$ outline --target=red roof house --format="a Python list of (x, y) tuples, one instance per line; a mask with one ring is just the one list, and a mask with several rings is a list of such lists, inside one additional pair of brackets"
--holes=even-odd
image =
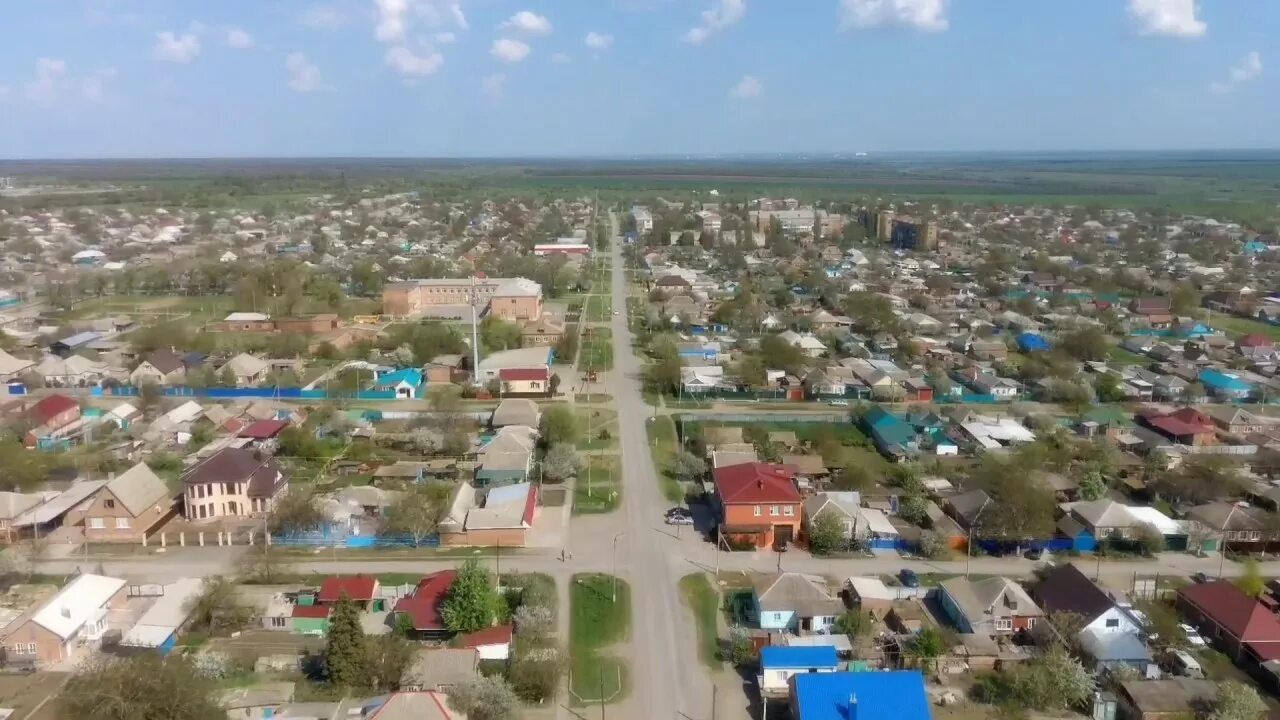
[(38, 401), (27, 410), (27, 416), (31, 420), (32, 428), (24, 438), (24, 444), (28, 447), (35, 447), (38, 443), (39, 438), (56, 434), (61, 429), (78, 420), (81, 414), (79, 403), (66, 395), (52, 394)]
[(247, 438), (259, 441), (274, 439), (291, 424), (286, 420), (258, 420), (241, 429), (237, 435), (241, 438)]
[(398, 600), (393, 609), (393, 614), (408, 616), (415, 631), (423, 635), (436, 638), (445, 637), (449, 634), (443, 623), (440, 613), (440, 606), (456, 576), (456, 571), (446, 570), (425, 577), (420, 580), (413, 594)]
[(458, 636), (457, 641), (459, 647), (476, 649), (480, 660), (503, 660), (508, 658), (514, 630), (513, 626), (509, 624), (489, 628), (472, 633)]
[(1137, 422), (1176, 442), (1187, 445), (1207, 445), (1215, 442), (1216, 432), (1213, 422), (1207, 415), (1193, 408), (1183, 408), (1171, 413), (1165, 414), (1155, 410), (1145, 410), (1139, 413)]
[(362, 603), (367, 603), (373, 600), (378, 593), (379, 583), (376, 577), (360, 575), (351, 576), (335, 576), (327, 577), (321, 584), (317, 599), (318, 603), (327, 604), (336, 603), (344, 596), (353, 602)]
[(1241, 337), (1236, 341), (1237, 347), (1246, 348), (1270, 348), (1274, 346), (1274, 343), (1264, 335), (1256, 333), (1251, 333)]
[(1234, 584), (1225, 579), (1183, 587), (1178, 591), (1176, 604), (1186, 619), (1200, 629), (1203, 635), (1238, 663), (1248, 665), (1280, 659), (1280, 619), (1254, 598), (1248, 596)]
[(713, 470), (714, 502), (718, 514), (720, 532), (736, 542), (754, 544), (757, 548), (791, 542), (798, 538), (801, 520), (801, 499), (795, 483), (795, 467), (755, 462), (721, 467)]

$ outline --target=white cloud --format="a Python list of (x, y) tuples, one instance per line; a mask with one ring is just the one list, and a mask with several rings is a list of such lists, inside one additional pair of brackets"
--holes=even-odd
[(404, 37), (407, 25), (406, 15), (409, 9), (409, 0), (374, 0), (377, 13), (377, 22), (375, 30), (375, 37), (379, 40), (385, 42), (398, 41)]
[(253, 37), (250, 33), (238, 28), (232, 28), (227, 31), (225, 40), (227, 45), (232, 48), (241, 49), (250, 47), (253, 43)]
[(491, 54), (497, 59), (504, 62), (513, 63), (517, 63), (523, 61), (530, 54), (530, 46), (517, 40), (506, 38), (495, 40), (491, 48)]
[(172, 32), (166, 31), (157, 34), (157, 42), (154, 48), (153, 53), (155, 58), (162, 61), (184, 64), (189, 63), (199, 54), (201, 47), (199, 38), (194, 33), (185, 33), (178, 35)]
[(552, 26), (548, 18), (536, 14), (527, 10), (522, 10), (511, 16), (508, 20), (501, 24), (500, 29), (514, 31), (532, 35), (544, 35), (552, 31)]
[(323, 90), (331, 89), (324, 81), (321, 71), (317, 66), (310, 62), (305, 53), (301, 52), (293, 52), (287, 56), (285, 66), (289, 74), (289, 87), (299, 93), (308, 93)]
[(408, 79), (423, 77), (433, 74), (440, 68), (444, 61), (443, 56), (437, 52), (431, 52), (425, 55), (418, 55), (405, 46), (397, 46), (388, 50), (384, 57), (386, 64)]
[(443, 29), (451, 26), (464, 31), (469, 26), (459, 3), (447, 3), (442, 0), (374, 0), (376, 20), (375, 37), (380, 41), (393, 44), (400, 44), (415, 26), (431, 29)]
[(558, 52), (551, 55), (551, 62), (555, 64), (567, 64), (571, 62), (571, 57), (564, 53)]
[[(32, 80), (26, 83), (23, 88), (25, 98), (34, 105), (49, 106), (67, 100), (78, 100), (94, 103), (101, 102), (105, 97), (105, 82), (117, 74), (114, 68), (99, 69), (82, 78), (75, 77), (69, 72), (67, 63), (62, 59), (41, 58), (36, 61), (35, 75)], [(6, 89), (1, 95), (8, 95), (11, 91)]]
[(1227, 80), (1213, 83), (1209, 86), (1211, 91), (1218, 94), (1224, 94), (1232, 91), (1238, 86), (1255, 78), (1262, 73), (1263, 65), (1260, 54), (1256, 51), (1251, 51), (1236, 65), (1230, 68)]
[(483, 77), (481, 81), (481, 89), (484, 94), (494, 99), (501, 98), (505, 84), (506, 76), (500, 72)]
[(923, 32), (939, 32), (947, 30), (949, 26), (947, 15), (947, 0), (841, 0), (840, 9), (840, 29), (845, 30), (897, 25), (911, 28)]
[(456, 35), (452, 32), (439, 32), (434, 35), (433, 38), (436, 43), (443, 44), (453, 44), (456, 40)]
[(455, 3), (452, 3), (449, 8), (450, 13), (456, 25), (461, 29), (465, 30), (469, 27), (468, 22), (459, 4)]
[(1191, 38), (1203, 36), (1207, 30), (1207, 24), (1197, 17), (1198, 9), (1195, 0), (1129, 0), (1128, 12), (1136, 22), (1140, 33), (1146, 35), (1157, 35), (1175, 37)]
[(604, 50), (612, 46), (614, 39), (612, 35), (603, 34), (592, 31), (587, 33), (584, 39), (584, 44), (589, 48), (596, 50)]
[(331, 6), (319, 5), (305, 9), (299, 19), (302, 24), (313, 29), (331, 31), (341, 28), (346, 22), (346, 17), (341, 11)]
[(744, 17), (746, 11), (745, 0), (715, 0), (715, 5), (701, 13), (702, 23), (684, 34), (683, 39), (688, 44), (700, 44), (708, 39), (714, 33), (738, 22)]
[(764, 89), (762, 84), (759, 79), (752, 75), (744, 75), (734, 87), (730, 91), (730, 96), (739, 99), (749, 99), (758, 97), (762, 94)]

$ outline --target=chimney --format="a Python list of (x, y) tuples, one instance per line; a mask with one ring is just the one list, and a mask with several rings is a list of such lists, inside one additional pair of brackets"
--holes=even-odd
[(758, 489), (763, 489), (764, 487), (764, 483), (763, 478), (757, 478), (757, 485)]
[(857, 720), (857, 701), (856, 694), (851, 693), (848, 700), (848, 712), (846, 716), (848, 720)]

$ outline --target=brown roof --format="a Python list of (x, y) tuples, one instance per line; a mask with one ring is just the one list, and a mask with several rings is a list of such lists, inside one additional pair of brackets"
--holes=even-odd
[(183, 482), (187, 485), (227, 482), (248, 482), (248, 495), (253, 496), (269, 497), (274, 495), (279, 485), (287, 483), (287, 477), (281, 475), (279, 482), (276, 477), (282, 472), (275, 460), (248, 449), (227, 448), (222, 450), (195, 466), (183, 476)]
[(1074, 565), (1068, 563), (1059, 566), (1050, 572), (1035, 588), (1034, 597), (1046, 613), (1069, 612), (1079, 614), (1087, 623), (1113, 607), (1114, 603), (1097, 585), (1090, 580)]
[(168, 349), (161, 349), (153, 352), (146, 357), (146, 362), (162, 373), (167, 375), (183, 368), (184, 364), (180, 356)]

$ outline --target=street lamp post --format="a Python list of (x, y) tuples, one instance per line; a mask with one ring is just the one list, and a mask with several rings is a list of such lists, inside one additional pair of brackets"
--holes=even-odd
[(612, 602), (616, 603), (617, 589), (617, 563), (616, 556), (617, 544), (620, 537), (626, 533), (620, 532), (613, 535), (612, 546)]

